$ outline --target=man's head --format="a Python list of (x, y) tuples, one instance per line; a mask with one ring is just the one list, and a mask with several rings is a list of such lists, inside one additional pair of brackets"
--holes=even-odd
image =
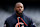
[(14, 7), (15, 10), (18, 14), (23, 13), (24, 7), (22, 3), (20, 2), (19, 2), (15, 4), (15, 9)]

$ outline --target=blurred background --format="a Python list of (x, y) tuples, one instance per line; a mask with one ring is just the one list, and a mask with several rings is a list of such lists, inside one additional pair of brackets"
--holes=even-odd
[(15, 3), (20, 2), (22, 2), (24, 5), (24, 10), (25, 8), (24, 13), (24, 14), (29, 17), (32, 18), (33, 21), (36, 27), (40, 27), (40, 0), (0, 0), (0, 27), (3, 27), (4, 25), (5, 20), (12, 15), (14, 11), (14, 7)]

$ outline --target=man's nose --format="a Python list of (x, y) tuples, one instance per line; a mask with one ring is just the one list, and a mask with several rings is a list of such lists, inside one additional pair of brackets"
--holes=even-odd
[(19, 9), (21, 9), (20, 7)]
[(20, 8), (20, 10), (21, 10), (21, 9)]

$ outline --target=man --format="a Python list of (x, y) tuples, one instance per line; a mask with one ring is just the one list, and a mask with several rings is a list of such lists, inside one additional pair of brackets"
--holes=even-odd
[(4, 26), (7, 27), (35, 27), (33, 24), (32, 19), (31, 19), (24, 15), (23, 10), (24, 12), (24, 7), (22, 3), (21, 2), (17, 2), (19, 3), (16, 3), (15, 8), (14, 6), (15, 13), (10, 17), (6, 19)]

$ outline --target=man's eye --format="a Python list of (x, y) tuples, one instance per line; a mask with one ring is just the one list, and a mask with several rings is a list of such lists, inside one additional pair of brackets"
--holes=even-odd
[(22, 8), (22, 7), (21, 6), (21, 8)]
[(19, 8), (23, 8), (21, 7), (16, 7)]
[(18, 6), (17, 8), (19, 8)]

